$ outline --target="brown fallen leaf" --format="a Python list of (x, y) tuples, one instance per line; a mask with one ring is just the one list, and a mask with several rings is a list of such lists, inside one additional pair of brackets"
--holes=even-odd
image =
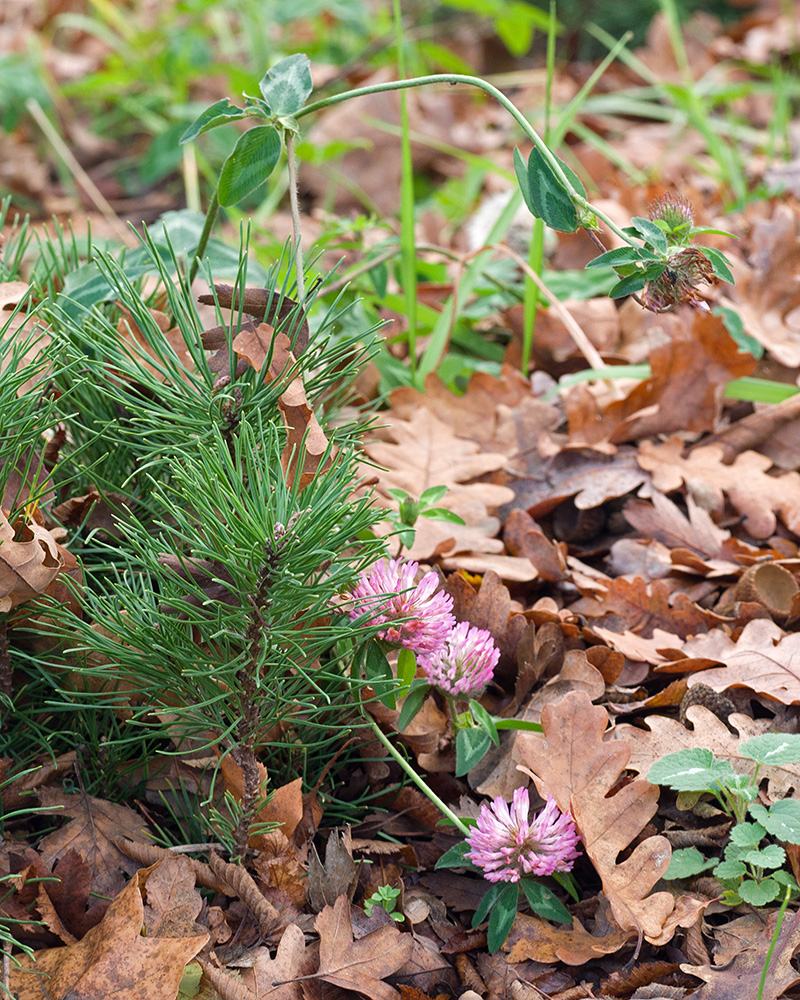
[(683, 513), (673, 501), (657, 490), (652, 490), (649, 501), (636, 499), (627, 502), (623, 512), (626, 520), (644, 536), (665, 544), (671, 551), (671, 562), (708, 576), (723, 575), (739, 571), (744, 560), (762, 557), (760, 550), (739, 539), (732, 538), (730, 531), (717, 526), (708, 512), (697, 504), (690, 494), (686, 499), (687, 514)]
[(34, 961), (23, 956), (19, 968), (12, 966), (10, 989), (20, 1000), (96, 1000), (113, 997), (117, 1000), (175, 1000), (185, 966), (201, 949), (209, 938), (205, 931), (187, 936), (146, 936), (141, 933), (145, 922), (145, 899), (149, 879), (165, 862), (160, 862), (151, 868), (140, 870), (111, 903), (101, 923), (88, 931), (81, 941), (64, 948), (55, 948), (36, 953)]
[(580, 406), (571, 403), (572, 392), (567, 397), (565, 405), (570, 421), (570, 441), (592, 445), (608, 440), (616, 444), (662, 433), (715, 430), (721, 413), (725, 387), (733, 379), (752, 374), (757, 363), (751, 355), (740, 352), (736, 343), (727, 331), (720, 317), (687, 309), (671, 340), (650, 351), (651, 376), (636, 385), (624, 399), (612, 401), (600, 413), (586, 389), (574, 395), (583, 402)]
[(21, 523), (21, 519), (14, 526), (9, 522), (5, 511), (0, 511), (0, 613), (7, 612), (42, 594), (55, 579), (63, 567), (63, 560), (57, 543), (49, 531), (34, 521)]
[(561, 961), (568, 965), (583, 965), (600, 956), (617, 952), (637, 934), (632, 930), (621, 930), (609, 912), (600, 924), (605, 933), (591, 935), (575, 917), (572, 926), (558, 925), (534, 916), (518, 914), (502, 950), (508, 951), (507, 961), (512, 965), (526, 959), (546, 963)]
[(570, 605), (571, 610), (590, 619), (590, 628), (596, 624), (613, 629), (619, 622), (621, 630), (627, 629), (645, 638), (651, 638), (657, 629), (683, 637), (705, 632), (726, 620), (722, 617), (694, 603), (683, 592), (673, 594), (665, 581), (657, 580), (649, 583), (640, 577), (632, 579), (618, 578), (600, 580), (603, 590)]
[(545, 516), (566, 499), (573, 498), (578, 510), (588, 510), (601, 505), (610, 499), (622, 496), (636, 489), (649, 480), (649, 475), (637, 461), (635, 449), (624, 445), (612, 456), (589, 450), (563, 451), (546, 461), (532, 455), (525, 471), (526, 475), (509, 483), (515, 494), (515, 501), (500, 510), (500, 517), (506, 517), (512, 508), (524, 508), (535, 519)]
[(651, 473), (655, 487), (665, 493), (678, 489), (685, 483), (692, 493), (703, 496), (705, 507), (712, 503), (718, 511), (723, 509), (723, 495), (727, 496), (734, 508), (743, 515), (745, 528), (754, 538), (767, 538), (776, 532), (776, 512), (791, 530), (800, 534), (800, 475), (794, 471), (776, 477), (766, 474), (772, 464), (770, 459), (754, 451), (742, 452), (731, 465), (723, 465), (724, 448), (721, 444), (695, 448), (687, 457), (683, 457), (684, 443), (676, 435), (663, 444), (641, 441), (638, 463)]
[(334, 985), (363, 994), (374, 1000), (400, 1000), (400, 993), (383, 980), (408, 962), (413, 952), (413, 940), (410, 934), (402, 934), (395, 925), (384, 925), (354, 941), (350, 915), (350, 903), (345, 895), (339, 896), (333, 906), (326, 906), (315, 920), (315, 927), (320, 937), (319, 948), (319, 968), (316, 977)]
[[(797, 913), (787, 909), (773, 949), (773, 939), (779, 913), (775, 912), (769, 914), (756, 946), (743, 951), (724, 967), (681, 965), (681, 970), (705, 981), (704, 985), (691, 995), (699, 1000), (736, 1000), (759, 997), (763, 1000), (776, 1000), (800, 981), (800, 974), (790, 962), (800, 945), (800, 920)], [(762, 975), (768, 963), (768, 967), (761, 992)]]
[(273, 328), (281, 328), (290, 340), (293, 353), (297, 356), (306, 350), (309, 340), (309, 327), (304, 313), (298, 311), (290, 323), (291, 314), (298, 308), (298, 303), (289, 296), (281, 296), (270, 289), (259, 287), (246, 287), (241, 297), (241, 304), (238, 297), (234, 298), (234, 288), (228, 284), (214, 284), (216, 296), (210, 293), (199, 295), (197, 300), (202, 304), (214, 306), (218, 301), (220, 307), (238, 312), (240, 305), (244, 314), (254, 317), (259, 324), (266, 324)]
[(662, 835), (642, 839), (624, 861), (618, 864), (618, 855), (636, 839), (657, 810), (658, 788), (639, 778), (613, 791), (630, 757), (630, 747), (626, 741), (606, 741), (602, 738), (609, 719), (605, 709), (593, 706), (585, 692), (573, 692), (556, 705), (547, 705), (542, 712), (543, 734), (521, 733), (516, 741), (523, 769), (532, 776), (541, 796), (552, 795), (561, 810), (573, 816), (585, 850), (599, 874), (615, 920), (624, 931), (635, 931), (654, 943), (663, 944), (671, 938), (677, 921), (695, 923), (703, 904), (698, 900), (693, 915), (683, 912), (682, 896), (677, 902), (670, 892), (650, 892), (668, 867), (672, 847)]
[(797, 309), (800, 304), (800, 292), (794, 279), (800, 256), (800, 243), (797, 235), (800, 230), (800, 222), (796, 208), (788, 204), (777, 204), (771, 218), (759, 219), (755, 222), (751, 239), (751, 264), (736, 260), (736, 286), (722, 302), (740, 316), (746, 333), (758, 340), (777, 361), (790, 368), (800, 367), (800, 331), (797, 324)]
[(92, 891), (101, 895), (114, 896), (124, 884), (123, 872), (132, 876), (138, 868), (137, 863), (117, 848), (113, 841), (114, 837), (121, 836), (134, 840), (146, 840), (146, 824), (138, 814), (125, 805), (113, 803), (86, 795), (64, 793), (60, 788), (45, 787), (38, 791), (42, 812), (67, 821), (57, 830), (45, 836), (38, 846), (43, 862), (50, 866), (71, 848), (85, 859), (92, 873)]
[[(390, 395), (391, 412), (399, 418), (409, 422), (422, 407), (429, 410), (437, 419), (450, 427), (456, 436), (480, 443), (483, 451), (504, 453), (511, 460), (516, 452), (528, 447), (542, 431), (552, 429), (562, 419), (557, 408), (532, 397), (530, 383), (515, 366), (504, 365), (499, 377), (477, 371), (471, 376), (464, 395), (456, 396), (448, 386), (433, 373), (426, 377), (424, 391), (406, 387), (396, 388)], [(516, 430), (509, 429), (512, 422)]]
[(169, 859), (156, 865), (147, 879), (146, 893), (147, 903), (144, 908), (144, 927), (148, 937), (186, 938), (201, 934), (205, 930), (195, 923), (203, 905), (203, 901), (195, 886), (195, 879), (190, 859), (179, 856)]
[[(386, 418), (389, 425), (381, 431), (386, 440), (373, 441), (365, 446), (367, 456), (380, 467), (377, 489), (386, 507), (397, 507), (397, 502), (389, 497), (388, 489), (402, 489), (416, 499), (428, 487), (447, 486), (448, 492), (438, 504), (464, 519), (464, 525), (426, 518), (417, 520), (415, 542), (406, 555), (415, 560), (437, 559), (450, 569), (465, 567), (476, 570), (476, 560), (493, 559), (494, 565), (479, 564), (480, 571), (495, 568), (513, 580), (531, 580), (536, 574), (528, 560), (506, 556), (503, 542), (496, 537), (501, 524), (494, 511), (513, 497), (508, 487), (474, 480), (501, 468), (506, 459), (500, 453), (481, 452), (477, 443), (457, 436), (451, 427), (440, 420), (428, 409), (421, 408), (407, 421), (394, 418), (390, 410)], [(375, 475), (374, 465), (362, 469), (365, 475)]]
[(233, 348), (239, 358), (244, 360), (257, 371), (268, 365), (264, 380), (268, 383), (279, 379), (285, 387), (277, 403), (286, 423), (287, 441), (281, 456), (281, 464), (289, 483), (293, 483), (301, 460), (300, 483), (301, 488), (313, 480), (329, 450), (329, 443), (315, 414), (308, 401), (297, 361), (292, 353), (289, 338), (283, 333), (276, 334), (270, 324), (262, 323), (254, 328), (244, 325), (233, 341)]
[(770, 619), (754, 619), (745, 626), (736, 642), (720, 629), (716, 629), (706, 635), (693, 637), (683, 644), (683, 650), (687, 657), (717, 660), (726, 665), (701, 671), (690, 678), (689, 685), (702, 683), (720, 692), (732, 687), (744, 687), (785, 704), (800, 703), (800, 633), (786, 634)]

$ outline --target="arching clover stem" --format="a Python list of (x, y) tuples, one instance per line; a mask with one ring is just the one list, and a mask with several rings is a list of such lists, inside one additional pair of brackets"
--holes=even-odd
[(578, 207), (594, 215), (624, 242), (632, 246), (639, 246), (628, 236), (603, 212), (597, 209), (574, 189), (557, 159), (520, 111), (500, 90), (481, 78), (462, 74), (437, 74), (370, 85), (317, 101), (302, 108), (294, 117), (298, 119), (329, 106), (354, 98), (371, 94), (437, 84), (448, 83), (452, 85), (461, 84), (477, 87), (496, 99), (512, 116), (539, 151), (547, 164)]
[(405, 772), (424, 794), (460, 832), (465, 838), (470, 833), (469, 828), (433, 791), (416, 772), (389, 740), (374, 720), (372, 720), (364, 711), (364, 717), (380, 741)]

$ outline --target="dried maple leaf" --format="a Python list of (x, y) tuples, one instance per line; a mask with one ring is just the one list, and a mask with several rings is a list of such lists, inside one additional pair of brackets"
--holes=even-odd
[(11, 989), (21, 1000), (90, 1000), (113, 997), (117, 1000), (175, 1000), (185, 966), (201, 949), (209, 938), (206, 932), (180, 937), (142, 935), (145, 918), (144, 898), (150, 877), (166, 862), (160, 862), (151, 868), (140, 870), (111, 903), (101, 923), (88, 931), (82, 940), (65, 948), (51, 949), (36, 953), (34, 962), (23, 956), (19, 968), (12, 966)]
[(599, 874), (615, 920), (622, 929), (643, 934), (652, 943), (663, 944), (670, 939), (677, 923), (694, 922), (702, 904), (695, 906), (693, 919), (685, 896), (676, 901), (671, 892), (650, 892), (667, 868), (671, 854), (670, 843), (662, 836), (653, 836), (640, 841), (624, 862), (617, 863), (618, 855), (636, 839), (657, 810), (658, 788), (639, 778), (613, 791), (628, 761), (631, 749), (626, 741), (603, 741), (608, 717), (605, 709), (593, 706), (585, 692), (569, 693), (559, 704), (546, 706), (542, 713), (543, 735), (521, 732), (516, 743), (525, 769), (533, 778), (541, 795), (552, 795), (561, 810), (572, 814), (585, 850)]
[(744, 517), (744, 527), (754, 538), (767, 538), (776, 531), (776, 511), (793, 532), (800, 534), (800, 475), (794, 471), (776, 477), (767, 475), (771, 460), (754, 451), (742, 452), (730, 466), (722, 463), (724, 449), (720, 444), (697, 448), (683, 458), (683, 443), (679, 437), (673, 437), (661, 445), (644, 440), (640, 445), (639, 465), (651, 473), (655, 487), (665, 493), (679, 489), (684, 482), (694, 495), (703, 495), (707, 507), (709, 500), (719, 510), (723, 510), (723, 495), (727, 495), (731, 503)]
[(413, 940), (410, 934), (401, 934), (396, 925), (382, 926), (354, 941), (350, 915), (350, 903), (345, 895), (338, 897), (333, 907), (327, 905), (315, 919), (315, 927), (320, 937), (320, 963), (316, 977), (334, 985), (363, 994), (374, 1000), (400, 1000), (400, 993), (382, 980), (408, 962), (413, 951)]
[(57, 788), (45, 787), (38, 792), (42, 812), (70, 820), (59, 829), (43, 838), (39, 846), (43, 862), (49, 866), (69, 849), (73, 849), (85, 859), (92, 871), (92, 891), (102, 895), (114, 895), (124, 883), (122, 872), (132, 875), (137, 869), (137, 863), (117, 848), (113, 842), (114, 837), (122, 836), (135, 840), (146, 840), (146, 825), (139, 815), (127, 806), (98, 799), (87, 795), (67, 794)]
[(744, 687), (785, 704), (800, 703), (800, 633), (786, 634), (770, 619), (754, 619), (745, 626), (736, 642), (720, 629), (716, 629), (706, 635), (694, 637), (683, 644), (683, 650), (687, 657), (717, 660), (726, 665), (699, 672), (690, 679), (689, 684), (704, 683), (718, 692), (733, 687)]
[(800, 763), (777, 766), (757, 765), (755, 761), (740, 755), (739, 750), (741, 743), (750, 738), (767, 732), (772, 722), (766, 719), (756, 720), (739, 713), (729, 715), (729, 722), (738, 731), (738, 736), (731, 733), (724, 723), (704, 705), (693, 705), (687, 709), (687, 716), (694, 726), (693, 730), (688, 729), (677, 720), (659, 715), (648, 715), (643, 721), (647, 729), (627, 724), (619, 724), (614, 731), (614, 737), (626, 740), (630, 749), (630, 757), (626, 768), (645, 777), (653, 763), (670, 753), (683, 749), (706, 748), (712, 751), (718, 759), (728, 760), (738, 772), (753, 776), (758, 766), (760, 782), (767, 781), (766, 794), (771, 802), (788, 797), (800, 791)]

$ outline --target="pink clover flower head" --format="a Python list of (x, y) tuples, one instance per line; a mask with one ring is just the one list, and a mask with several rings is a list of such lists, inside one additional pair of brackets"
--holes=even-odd
[(420, 664), (430, 683), (449, 695), (460, 697), (477, 697), (492, 679), (500, 654), (494, 643), (490, 632), (473, 627), (466, 621), (458, 624), (451, 631), (442, 647), (431, 656), (421, 658)]
[(530, 803), (527, 788), (519, 788), (514, 791), (511, 807), (498, 795), (490, 805), (482, 804), (476, 824), (466, 839), (471, 849), (465, 854), (466, 858), (483, 870), (484, 877), (491, 882), (516, 882), (524, 876), (543, 876), (570, 871), (580, 852), (576, 848), (580, 839), (571, 816), (560, 813), (554, 799), (549, 795), (545, 806), (532, 821), (528, 819)]
[(367, 573), (362, 574), (353, 592), (355, 604), (349, 614), (352, 619), (370, 613), (368, 625), (385, 625), (378, 633), (379, 638), (396, 646), (401, 646), (423, 655), (433, 653), (441, 647), (456, 621), (452, 613), (453, 598), (437, 591), (439, 580), (434, 572), (426, 573), (418, 584), (414, 582), (419, 568), (417, 562), (383, 559), (377, 561)]

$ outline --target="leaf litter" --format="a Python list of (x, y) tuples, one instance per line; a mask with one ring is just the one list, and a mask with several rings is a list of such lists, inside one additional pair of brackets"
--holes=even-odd
[[(797, 581), (800, 570), (800, 455), (791, 440), (797, 405), (743, 407), (724, 398), (727, 382), (767, 370), (795, 384), (800, 370), (800, 305), (795, 278), (800, 212), (789, 195), (738, 213), (739, 251), (722, 242), (736, 265), (737, 283), (709, 293), (766, 352), (762, 363), (740, 349), (719, 316), (681, 310), (666, 316), (638, 315), (598, 297), (569, 307), (604, 356), (621, 362), (650, 361), (650, 376), (615, 393), (599, 380), (554, 391), (554, 377), (585, 367), (559, 318), (545, 309), (534, 357), (547, 386), (518, 374), (513, 338), (500, 374), (475, 373), (459, 397), (431, 374), (423, 391), (395, 388), (363, 455), (381, 507), (396, 509), (390, 490), (448, 486), (442, 505), (466, 523), (422, 520), (408, 556), (438, 569), (459, 618), (490, 631), (502, 654), (496, 680), (481, 701), (495, 715), (542, 722), (543, 734), (507, 732), (479, 767), (457, 779), (447, 718), (432, 702), (400, 736), (418, 767), (440, 778), (444, 796), (472, 816), (481, 798), (510, 794), (527, 781), (574, 816), (585, 850), (571, 926), (520, 913), (499, 956), (487, 954), (485, 930), (468, 926), (485, 886), (473, 877), (432, 870), (454, 838), (415, 788), (396, 793), (365, 739), (364, 769), (387, 810), (366, 818), (358, 830), (319, 830), (320, 808), (298, 779), (280, 788), (258, 819), (281, 828), (253, 836), (249, 874), (210, 856), (208, 866), (153, 847), (148, 838), (148, 805), (114, 803), (64, 789), (64, 773), (80, 774), (78, 761), (43, 761), (39, 777), (14, 776), (0, 788), (5, 812), (34, 797), (50, 832), (28, 838), (23, 827), (0, 848), (0, 872), (8, 884), (0, 913), (37, 952), (11, 970), (10, 988), (22, 1000), (115, 996), (121, 1000), (184, 997), (193, 972), (224, 998), (423, 1000), (469, 987), (488, 997), (573, 996), (589, 978), (602, 996), (627, 996), (656, 982), (665, 996), (754, 997), (769, 954), (763, 997), (797, 996), (798, 917), (790, 907), (772, 950), (778, 906), (756, 915), (724, 907), (711, 879), (696, 878), (680, 889), (662, 880), (675, 844), (722, 842), (725, 817), (690, 813), (645, 778), (654, 761), (678, 749), (706, 748), (751, 776), (756, 764), (737, 752), (743, 740), (772, 731), (797, 733), (800, 698)], [(67, 529), (93, 511), (100, 531), (113, 525), (97, 491), (69, 498), (51, 521), (36, 508), (28, 520), (10, 519), (32, 485), (18, 472), (14, 498), (0, 513), (0, 607), (18, 628), (37, 628), (24, 606), (71, 571)], [(205, 331), (211, 371), (221, 380), (230, 361), (277, 378), (293, 368), (309, 334), (301, 322), (292, 338), (274, 338), (268, 304), (245, 294), (247, 314), (228, 358), (217, 328)], [(629, 125), (609, 114), (603, 125), (620, 155), (643, 167), (661, 157), (661, 182), (689, 190), (704, 181), (686, 168), (693, 137), (671, 149), (666, 125)], [(281, 395), (280, 406), (290, 433), (282, 463), (290, 481), (311, 482), (328, 453), (328, 442), (298, 376)], [(711, 67), (722, 52), (766, 59), (785, 44), (789, 31), (774, 13), (760, 35), (754, 25), (696, 47), (693, 57)], [(800, 797), (800, 765), (761, 766), (758, 776), (761, 803)], [(465, 106), (430, 96), (415, 111), (434, 136), (444, 114), (453, 143), (464, 145)], [(664, 79), (681, 80), (659, 22), (641, 56)], [(624, 189), (619, 177), (598, 178), (611, 204), (642, 212), (656, 191)], [(361, 905), (376, 885), (401, 887), (401, 925), (378, 906), (368, 920)], [(365, 191), (381, 197), (396, 187), (369, 172), (386, 153), (350, 159)], [(234, 803), (244, 796), (241, 768), (226, 757), (217, 778)], [(475, 150), (502, 156), (502, 134), (487, 143), (474, 119), (469, 124)], [(0, 310), (11, 312), (28, 286), (0, 284)], [(3, 335), (36, 334), (35, 318), (22, 310)], [(582, 249), (565, 236), (555, 256), (579, 266)], [(198, 561), (182, 571), (203, 573), (207, 586), (222, 586), (213, 564)], [(38, 171), (11, 186), (47, 199)], [(572, 149), (590, 175), (597, 161), (579, 141)], [(351, 121), (328, 114), (326, 126), (339, 140)], [(166, 314), (153, 312), (153, 322), (180, 346)], [(231, 289), (219, 285), (215, 295), (222, 308), (236, 307)], [(20, 370), (37, 362), (36, 337), (18, 361)], [(306, 444), (306, 465), (293, 466), (299, 441)], [(712, 224), (719, 204), (699, 196)], [(150, 778), (150, 807), (164, 787)], [(391, 855), (376, 828), (400, 845)], [(518, 341), (519, 316), (504, 317)], [(391, 729), (398, 717), (386, 711), (379, 721)], [(118, 332), (139, 342), (131, 321)], [(775, 434), (784, 423), (790, 432), (779, 446)]]

